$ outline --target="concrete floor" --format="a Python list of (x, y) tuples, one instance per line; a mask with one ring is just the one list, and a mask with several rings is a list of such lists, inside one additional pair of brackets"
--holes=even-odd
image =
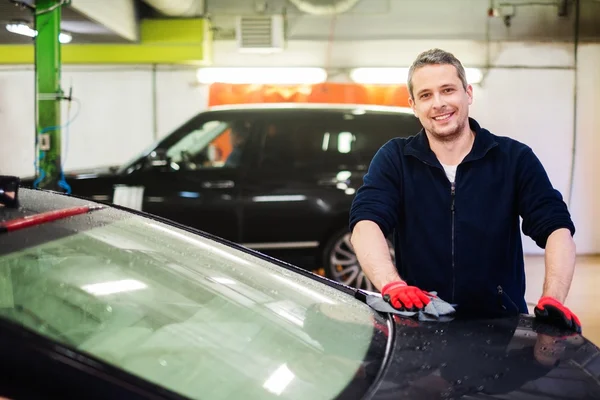
[[(574, 278), (565, 305), (573, 311), (579, 318), (582, 324), (583, 335), (600, 347), (600, 256), (580, 256), (577, 260)], [(527, 256), (525, 259), (527, 283), (526, 300), (528, 302), (530, 313), (533, 313), (533, 308), (541, 296), (545, 271), (544, 260), (544, 256)]]

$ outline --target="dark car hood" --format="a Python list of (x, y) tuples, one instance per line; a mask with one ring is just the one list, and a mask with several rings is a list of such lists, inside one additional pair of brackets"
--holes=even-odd
[(371, 399), (457, 399), (461, 398), (486, 399), (496, 398), (521, 400), (556, 399), (560, 398), (579, 399), (600, 399), (600, 349), (580, 335), (557, 330), (537, 323), (531, 315), (498, 319), (456, 320), (449, 322), (424, 322), (395, 316), (394, 342), (386, 365)]

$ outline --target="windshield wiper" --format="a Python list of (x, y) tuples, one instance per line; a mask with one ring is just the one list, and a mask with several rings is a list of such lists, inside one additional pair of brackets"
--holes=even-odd
[(21, 229), (42, 224), (53, 221), (98, 210), (106, 207), (102, 206), (81, 206), (79, 207), (75, 207), (41, 213), (11, 220), (0, 224), (0, 234), (10, 232)]

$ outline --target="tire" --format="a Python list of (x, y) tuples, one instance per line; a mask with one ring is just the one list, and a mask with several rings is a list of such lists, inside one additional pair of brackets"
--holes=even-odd
[[(352, 246), (350, 242), (350, 232), (346, 229), (342, 229), (334, 234), (327, 242), (324, 248), (321, 259), (321, 264), (326, 277), (333, 280), (355, 288), (370, 291), (377, 291), (372, 283), (363, 272)], [(393, 263), (395, 260), (394, 248), (391, 241), (388, 238), (388, 244)]]

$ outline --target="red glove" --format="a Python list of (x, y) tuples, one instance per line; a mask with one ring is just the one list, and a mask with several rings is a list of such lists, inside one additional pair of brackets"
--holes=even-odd
[(552, 297), (545, 296), (540, 299), (534, 310), (536, 318), (559, 327), (573, 330), (578, 333), (582, 333), (581, 324), (577, 316), (571, 312), (568, 308)]
[(383, 299), (389, 303), (395, 308), (399, 310), (410, 310), (414, 307), (417, 309), (423, 309), (430, 301), (429, 294), (414, 286), (408, 286), (404, 281), (395, 281), (384, 286), (381, 292)]

